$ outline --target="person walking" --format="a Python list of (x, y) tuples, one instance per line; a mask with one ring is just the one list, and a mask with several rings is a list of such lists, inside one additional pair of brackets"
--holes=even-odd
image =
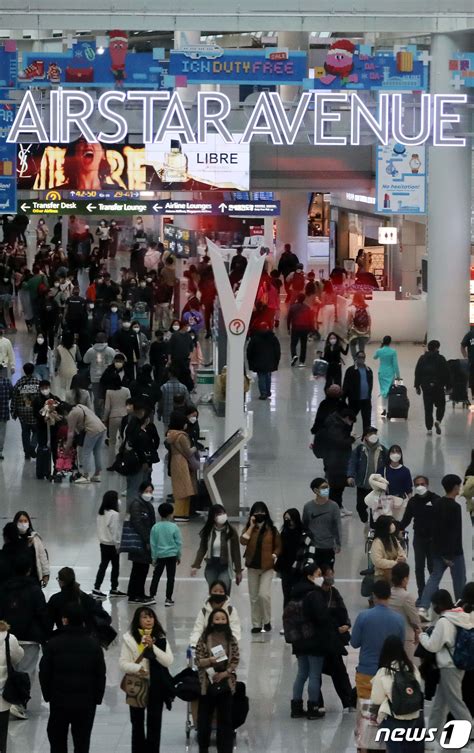
[[(463, 699), (462, 684), (465, 672), (456, 666), (453, 657), (459, 628), (470, 632), (474, 630), (474, 612), (466, 613), (461, 606), (456, 608), (448, 591), (441, 589), (432, 593), (431, 600), (433, 611), (440, 617), (430, 635), (424, 631), (420, 635), (420, 643), (424, 649), (436, 654), (436, 664), (439, 670), (439, 681), (431, 708), (428, 724), (428, 728), (436, 728), (439, 732), (443, 727), (449, 711), (455, 720), (465, 720), (472, 724), (473, 720), (470, 712)], [(436, 745), (430, 745), (424, 750), (440, 750)]]
[(104, 424), (107, 428), (109, 441), (108, 454), (108, 466), (107, 470), (111, 470), (114, 462), (116, 454), (117, 436), (119, 432), (123, 418), (127, 415), (126, 401), (131, 397), (130, 389), (123, 385), (119, 375), (116, 373), (110, 381), (107, 389), (105, 393), (105, 403), (103, 419)]
[[(125, 674), (122, 685), (126, 691), (133, 684), (133, 694), (130, 700), (127, 692), (132, 730), (131, 743), (131, 753), (144, 753), (148, 751), (155, 753), (160, 752), (163, 706), (168, 700), (161, 674), (172, 665), (174, 658), (164, 630), (154, 611), (147, 607), (140, 607), (135, 610), (129, 630), (123, 635), (119, 663), (119, 667)], [(135, 698), (137, 683), (143, 688), (143, 681), (146, 681), (145, 706), (138, 706)]]
[(388, 450), (379, 442), (378, 431), (375, 427), (369, 426), (363, 432), (360, 444), (352, 450), (347, 471), (348, 476), (347, 481), (348, 486), (355, 486), (357, 498), (356, 505), (357, 512), (361, 521), (365, 524), (368, 522), (368, 511), (365, 502), (365, 497), (372, 491), (368, 480), (373, 473), (382, 474), (388, 460)]
[(249, 369), (257, 373), (260, 400), (265, 400), (271, 397), (271, 374), (278, 370), (281, 354), (281, 349), (279, 341), (275, 334), (270, 328), (267, 322), (261, 322), (258, 328), (252, 335), (249, 340), (247, 347), (247, 357)]
[(67, 331), (63, 333), (60, 344), (56, 348), (55, 372), (57, 379), (57, 391), (59, 396), (64, 399), (68, 390), (70, 389), (72, 379), (78, 373), (78, 365), (79, 353), (78, 348), (74, 341), (74, 337), (73, 333)]
[(34, 364), (29, 362), (24, 364), (23, 368), (24, 376), (20, 378), (13, 388), (11, 403), (11, 414), (13, 419), (19, 419), (21, 427), (22, 444), (25, 460), (36, 458), (37, 434), (37, 422), (33, 407), (34, 400), (39, 394), (40, 381), (34, 375)]
[(437, 590), (445, 570), (449, 568), (452, 576), (455, 598), (460, 600), (466, 581), (466, 568), (463, 549), (462, 536), (462, 513), (461, 506), (456, 502), (456, 498), (460, 493), (462, 481), (460, 477), (455, 474), (448, 474), (443, 477), (441, 482), (445, 495), (434, 502), (433, 509), (433, 537), (432, 541), (433, 563), (433, 570), (423, 591), (420, 601), (420, 613), (423, 619), (427, 620), (427, 610), (433, 595)]
[(421, 621), (418, 613), (414, 596), (408, 590), (408, 584), (410, 576), (410, 566), (405, 562), (397, 562), (392, 569), (391, 573), (392, 585), (389, 606), (402, 616), (405, 620), (405, 635), (404, 650), (412, 662), (414, 661), (415, 651), (421, 631)]
[(474, 325), (471, 325), (470, 329), (463, 338), (460, 344), (461, 353), (464, 359), (467, 359), (469, 370), (469, 385), (473, 399), (474, 399)]
[(360, 410), (362, 421), (362, 425), (363, 429), (372, 425), (371, 419), (372, 413), (372, 405), (373, 373), (371, 368), (366, 365), (366, 356), (364, 351), (359, 350), (355, 355), (355, 363), (346, 370), (343, 383), (343, 394), (347, 398), (348, 404), (357, 417)]
[(47, 587), (50, 577), (50, 567), (48, 553), (41, 537), (34, 529), (32, 521), (28, 512), (21, 510), (14, 515), (13, 522), (17, 529), (19, 541), (25, 545), (25, 554), (31, 565), (31, 576), (43, 587)]
[(90, 366), (90, 377), (91, 387), (94, 398), (94, 408), (96, 413), (99, 418), (102, 416), (104, 404), (103, 391), (100, 382), (101, 377), (107, 367), (113, 363), (115, 355), (115, 350), (111, 347), (107, 345), (107, 335), (103, 332), (98, 332), (95, 338), (95, 344), (86, 351), (83, 357), (83, 363)]
[(152, 484), (145, 481), (140, 485), (138, 496), (132, 503), (130, 507), (130, 525), (140, 538), (142, 548), (134, 550), (128, 554), (128, 559), (133, 563), (128, 586), (128, 594), (129, 602), (136, 603), (154, 603), (155, 599), (145, 594), (145, 584), (151, 562), (151, 552), (150, 537), (151, 531), (156, 522), (155, 510), (152, 503), (154, 488)]
[(197, 484), (196, 471), (199, 464), (196, 447), (192, 446), (186, 431), (187, 419), (183, 415), (175, 413), (170, 423), (166, 438), (170, 453), (169, 466), (174, 503), (175, 519), (181, 522), (188, 522), (190, 513), (190, 498), (197, 493)]
[(5, 329), (0, 326), (0, 375), (11, 379), (12, 375), (15, 371), (16, 365), (15, 355), (11, 341), (5, 337)]
[(62, 625), (53, 635), (46, 645), (40, 662), (39, 679), (44, 700), (50, 705), (50, 710), (47, 731), (52, 753), (61, 753), (67, 750), (68, 731), (70, 727), (76, 753), (88, 753), (97, 706), (101, 705), (105, 689), (106, 679), (106, 669), (103, 651), (96, 639), (89, 634), (84, 623), (84, 615), (79, 605), (69, 603), (64, 607), (62, 615)]
[(441, 435), (441, 423), (444, 416), (446, 404), (446, 391), (450, 385), (450, 375), (446, 358), (439, 353), (440, 344), (439, 340), (430, 340), (427, 345), (427, 351), (419, 358), (415, 368), (415, 376), (414, 385), (418, 395), (423, 394), (423, 401), (427, 434), (431, 436), (433, 425), (433, 411), (436, 407), (436, 419), (434, 423), (436, 434)]
[(230, 594), (234, 572), (236, 584), (240, 585), (242, 578), (242, 567), (238, 533), (235, 527), (229, 523), (225, 508), (219, 504), (210, 506), (207, 520), (200, 532), (200, 545), (192, 564), (191, 575), (195, 577), (204, 559), (206, 563), (204, 577), (209, 585), (217, 580), (224, 582), (226, 586), (226, 592)]
[(73, 446), (73, 442), (82, 443), (81, 459), (82, 463), (82, 475), (75, 480), (75, 484), (86, 484), (101, 481), (102, 455), (107, 430), (105, 426), (95, 413), (84, 405), (80, 404), (72, 408), (65, 407), (65, 413), (67, 417), (68, 431), (65, 447), (66, 452)]
[(329, 564), (334, 570), (335, 556), (341, 552), (341, 514), (339, 506), (329, 498), (330, 488), (325, 478), (314, 478), (310, 485), (311, 490), (315, 496), (314, 500), (307, 502), (303, 509), (302, 521), (304, 528), (310, 533), (315, 549), (313, 560), (320, 568), (324, 564)]
[(236, 673), (240, 658), (238, 643), (231, 630), (229, 616), (225, 610), (219, 608), (212, 611), (206, 628), (197, 643), (195, 660), (198, 671), (201, 692), (198, 709), (198, 735), (199, 753), (208, 753), (209, 749), (213, 716), (216, 714), (216, 741), (217, 753), (232, 753), (234, 745), (234, 737), (232, 723), (232, 705), (236, 684)]
[(432, 548), (434, 503), (440, 496), (429, 489), (429, 478), (424, 475), (418, 475), (413, 480), (414, 494), (408, 501), (399, 529), (404, 530), (413, 522), (413, 547), (415, 562), (415, 572), (418, 594), (418, 603), (421, 598), (425, 585), (425, 566), (431, 576), (433, 569), (433, 555)]
[(280, 553), (275, 563), (275, 570), (281, 579), (281, 583), (283, 595), (283, 608), (290, 600), (292, 589), (301, 579), (304, 566), (307, 561), (314, 559), (316, 550), (311, 533), (303, 524), (299, 510), (295, 508), (288, 508), (283, 515), (283, 525), (280, 532), (281, 542), (281, 548)]
[(100, 590), (109, 564), (111, 564), (111, 585), (110, 596), (114, 597), (127, 595), (119, 590), (119, 571), (120, 563), (119, 554), (121, 533), (120, 522), (118, 492), (111, 490), (104, 493), (101, 505), (98, 512), (96, 524), (100, 548), (101, 561), (95, 579), (94, 588), (92, 592), (95, 597), (106, 598), (106, 594)]
[(7, 657), (7, 640), (11, 666), (16, 670), (23, 657), (24, 652), (17, 639), (10, 631), (10, 626), (3, 618), (0, 621), (0, 749), (1, 753), (6, 753), (10, 712), (12, 704), (4, 700), (3, 695), (3, 691), (8, 678), (9, 672)]
[(270, 632), (272, 628), (271, 621), (271, 586), (274, 570), (274, 565), (281, 551), (281, 544), (280, 535), (271, 519), (267, 505), (261, 501), (257, 501), (252, 505), (246, 525), (240, 538), (240, 542), (245, 548), (245, 563), (248, 570), (247, 574), (251, 611), (252, 628), (250, 633)]
[(375, 360), (379, 360), (380, 364), (378, 372), (379, 387), (382, 400), (382, 415), (384, 418), (387, 414), (388, 402), (388, 396), (391, 388), (395, 380), (400, 379), (400, 374), (398, 362), (397, 352), (391, 345), (392, 340), (391, 336), (387, 335), (382, 339), (381, 347), (376, 350), (373, 357)]
[(326, 341), (323, 357), (328, 364), (326, 375), (325, 389), (327, 390), (331, 385), (335, 384), (341, 387), (342, 381), (342, 366), (344, 363), (342, 356), (347, 354), (348, 350), (348, 344), (344, 347), (342, 339), (334, 332), (330, 332)]
[(173, 596), (176, 571), (176, 567), (180, 564), (182, 548), (182, 539), (180, 529), (173, 521), (174, 508), (172, 504), (164, 502), (158, 507), (159, 521), (153, 525), (150, 534), (151, 557), (154, 568), (150, 589), (150, 596), (155, 598), (165, 566), (167, 575), (165, 607), (170, 607), (174, 605)]
[(333, 413), (328, 417), (322, 430), (315, 437), (316, 444), (320, 443), (326, 478), (329, 485), (329, 498), (338, 504), (341, 510), (341, 517), (353, 515), (351, 511), (345, 509), (343, 505), (343, 495), (347, 480), (347, 470), (351, 454), (354, 438), (351, 433), (352, 427), (356, 419), (355, 413), (349, 408), (344, 408), (339, 412)]
[(190, 403), (190, 396), (187, 388), (178, 379), (173, 369), (170, 368), (168, 378), (163, 384), (161, 388), (161, 398), (159, 402), (158, 416), (163, 422), (166, 429), (169, 424), (171, 413), (173, 412), (174, 398), (177, 395), (183, 395), (186, 403)]
[(366, 346), (370, 339), (371, 331), (371, 318), (364, 294), (357, 291), (353, 297), (352, 305), (348, 308), (348, 317), (347, 321), (348, 333), (347, 339), (350, 345), (351, 353), (354, 361), (357, 361), (358, 353), (362, 352), (365, 353)]
[(4, 376), (0, 376), (0, 460), (4, 459), (3, 453), (6, 435), (7, 424), (10, 419), (10, 403), (13, 393), (13, 388), (10, 379)]
[(406, 555), (396, 535), (396, 526), (392, 517), (388, 515), (380, 515), (374, 523), (374, 537), (370, 551), (370, 556), (375, 569), (375, 579), (380, 580), (384, 579), (389, 583), (391, 582), (393, 566), (397, 563), (406, 561)]
[(311, 309), (305, 302), (305, 295), (302, 293), (297, 296), (296, 302), (289, 307), (287, 318), (287, 326), (290, 337), (291, 366), (295, 366), (298, 362), (297, 349), (298, 343), (300, 347), (299, 360), (299, 367), (305, 367), (308, 335), (313, 331), (314, 327), (313, 314)]

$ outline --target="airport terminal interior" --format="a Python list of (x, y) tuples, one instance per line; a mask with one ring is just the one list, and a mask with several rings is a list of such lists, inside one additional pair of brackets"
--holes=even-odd
[[(81, 298), (83, 318), (75, 328), (77, 363), (101, 417), (96, 378), (82, 360), (104, 327), (104, 339), (119, 353), (117, 335), (136, 323), (151, 341), (159, 329), (167, 342), (189, 324), (199, 345), (181, 373), (199, 413), (203, 449), (198, 475), (208, 503), (222, 503), (241, 534), (254, 501), (264, 501), (278, 530), (289, 507), (300, 510), (314, 497), (309, 482), (328, 471), (311, 450), (313, 421), (325, 393), (325, 371), (316, 369), (332, 333), (355, 342), (341, 355), (342, 379), (361, 349), (374, 376), (369, 419), (385, 448), (398, 444), (413, 480), (419, 473), (429, 478), (429, 489), (442, 496), (441, 480), (447, 473), (465, 477), (474, 447), (474, 215), (472, 205), (473, 2), (457, 0), (452, 8), (424, 0), (382, 4), (366, 0), (356, 8), (344, 0), (320, 8), (306, 0), (289, 9), (279, 0), (223, 6), (210, 0), (131, 4), (38, 0), (26, 7), (17, 0), (5, 0), (0, 9), (0, 264), (3, 280), (0, 287), (0, 376), (15, 385), (31, 360), (38, 378), (51, 378), (51, 394), (66, 398), (54, 354), (68, 330), (68, 297)], [(231, 602), (243, 626), (237, 679), (245, 683), (250, 712), (234, 738), (236, 753), (366, 753), (356, 734), (360, 708), (343, 709), (330, 677), (323, 673), (324, 718), (290, 718), (296, 660), (283, 634), (281, 580), (275, 572), (271, 586), (271, 630), (252, 631), (247, 573), (240, 584), (232, 584)], [(91, 595), (100, 559), (96, 517), (105, 491), (119, 492), (121, 524), (128, 519), (127, 477), (113, 471), (107, 446), (100, 478), (57, 477), (54, 455), (38, 479), (40, 445), (32, 459), (25, 457), (20, 422), (11, 417), (0, 457), (0, 516), (2, 527), (26, 509), (47, 550), (51, 576), (43, 592), (47, 601), (57, 591), (60, 568), (72, 567), (82, 590)], [(209, 753), (198, 744), (195, 720), (187, 703), (177, 698), (163, 714), (161, 744), (131, 750), (131, 726), (119, 662), (122, 639), (139, 604), (126, 599), (131, 567), (125, 552), (120, 555), (119, 595), (101, 600), (118, 635), (105, 652), (107, 675), (103, 702), (98, 706), (90, 744), (76, 753)], [(188, 666), (190, 632), (209, 592), (202, 568), (191, 574), (208, 508), (192, 503), (199, 512), (178, 524), (184, 541), (172, 604), (165, 605), (165, 575), (153, 605), (174, 656), (172, 676)], [(343, 491), (342, 542), (334, 563), (335, 581), (352, 621), (369, 606), (361, 592), (368, 530), (356, 512), (356, 489), (348, 485)], [(48, 740), (49, 704), (42, 698), (37, 668), (31, 672), (31, 699), (22, 718), (10, 712), (7, 753), (66, 753)], [(434, 339), (448, 362), (450, 381), (440, 388), (447, 407), (439, 427), (427, 430), (422, 396), (415, 388), (415, 367)], [(262, 394), (262, 381), (246, 359), (248, 338), (272, 329), (282, 349), (278, 366), (271, 367), (271, 394)], [(151, 465), (154, 509), (174, 496), (165, 441), (168, 428), (158, 409), (150, 414), (160, 437), (159, 460)], [(388, 335), (399, 360), (382, 397), (374, 354)], [(48, 320), (44, 306), (61, 289), (61, 318), (45, 333), (51, 352), (41, 362), (37, 337)], [(467, 581), (474, 580), (471, 520), (462, 497), (464, 553)], [(413, 527), (408, 528), (409, 593), (417, 596), (414, 568)], [(390, 418), (390, 390), (401, 387), (407, 410)], [(349, 646), (344, 661), (353, 687), (359, 651)], [(126, 375), (135, 378), (148, 357), (131, 346), (134, 361)], [(115, 301), (103, 289), (106, 274), (124, 284)], [(174, 362), (166, 356), (162, 372), (152, 372), (158, 394)], [(356, 447), (368, 426), (359, 414), (352, 430)], [(311, 319), (300, 339), (295, 322), (303, 308)], [(226, 461), (215, 484), (206, 474), (217, 459)], [(387, 748), (388, 753), (422, 753), (423, 747)], [(240, 454), (226, 455), (238, 432), (242, 439)], [(279, 263), (287, 243), (298, 259)], [(448, 570), (439, 585), (454, 594)], [(0, 675), (6, 668), (0, 633)], [(5, 357), (4, 339), (11, 341), (13, 354)], [(305, 339), (306, 359), (294, 347)], [(109, 594), (110, 569), (101, 588)]]

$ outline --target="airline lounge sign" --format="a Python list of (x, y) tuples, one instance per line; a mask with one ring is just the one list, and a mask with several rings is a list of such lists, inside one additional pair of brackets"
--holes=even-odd
[[(206, 144), (210, 135), (219, 134), (225, 144), (250, 144), (255, 136), (267, 136), (274, 145), (293, 145), (302, 127), (311, 126), (313, 144), (325, 146), (360, 145), (363, 129), (369, 129), (374, 135), (377, 143), (386, 146), (391, 140), (408, 147), (419, 146), (429, 141), (434, 146), (465, 147), (466, 140), (460, 133), (461, 109), (467, 102), (467, 95), (459, 93), (443, 94), (420, 93), (419, 98), (420, 121), (414, 126), (407, 127), (404, 116), (405, 95), (400, 92), (378, 92), (377, 114), (373, 113), (356, 92), (348, 91), (328, 92), (306, 91), (301, 94), (295, 110), (289, 114), (278, 92), (261, 92), (254, 106), (243, 133), (235, 135), (230, 129), (231, 100), (222, 92), (198, 92), (197, 97), (197, 114), (190, 119), (178, 92), (137, 90), (129, 91), (106, 91), (95, 100), (87, 91), (58, 89), (49, 93), (49, 118), (43, 119), (45, 99), (38, 105), (31, 91), (25, 93), (6, 138), (7, 143), (31, 142), (67, 144), (76, 139), (78, 131), (88, 143), (120, 144), (129, 136), (125, 105), (132, 101), (142, 108), (142, 139), (145, 144), (168, 143), (170, 139), (178, 139), (183, 144)], [(348, 109), (350, 113), (349, 135), (333, 135), (328, 131), (327, 124), (340, 122)], [(97, 129), (97, 113), (100, 117)]]

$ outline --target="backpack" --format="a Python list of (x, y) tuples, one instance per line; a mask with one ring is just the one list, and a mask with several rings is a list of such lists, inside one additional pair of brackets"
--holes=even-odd
[(353, 326), (356, 330), (361, 331), (365, 331), (368, 329), (370, 320), (369, 319), (369, 315), (367, 309), (362, 307), (356, 309), (354, 314), (353, 321)]
[(457, 626), (454, 650), (451, 655), (455, 667), (461, 670), (468, 671), (474, 670), (474, 629), (468, 629)]
[(314, 637), (316, 632), (314, 626), (305, 615), (304, 610), (304, 598), (300, 600), (291, 600), (284, 609), (283, 616), (283, 625), (285, 641), (291, 644), (296, 642), (310, 639)]
[(392, 699), (390, 706), (392, 714), (396, 716), (402, 716), (415, 713), (423, 708), (423, 693), (414, 673), (405, 668), (394, 671), (392, 690)]

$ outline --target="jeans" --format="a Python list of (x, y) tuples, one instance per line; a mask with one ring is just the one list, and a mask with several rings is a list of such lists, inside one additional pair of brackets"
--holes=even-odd
[(113, 545), (100, 543), (101, 561), (97, 573), (95, 581), (95, 589), (99, 590), (103, 582), (108, 565), (111, 563), (111, 590), (118, 590), (119, 566), (120, 558), (115, 546)]
[(300, 343), (300, 352), (299, 359), (300, 363), (304, 364), (306, 359), (307, 340), (309, 332), (308, 330), (297, 330), (291, 329), (290, 345), (291, 357), (294, 358), (297, 354), (296, 352), (298, 343)]
[(212, 721), (215, 710), (217, 719), (216, 732), (216, 741), (217, 753), (232, 753), (234, 745), (232, 723), (232, 696), (227, 694), (223, 696), (217, 696), (201, 695), (199, 699), (198, 716), (198, 740), (200, 753), (205, 753), (209, 750), (211, 733)]
[(226, 586), (228, 595), (230, 595), (232, 581), (231, 574), (228, 563), (222, 562), (218, 557), (212, 557), (207, 560), (204, 575), (209, 588), (215, 580), (220, 580), (224, 582)]
[(132, 742), (131, 749), (132, 753), (159, 753), (160, 748), (162, 721), (163, 702), (149, 697), (148, 706), (146, 710), (146, 735), (145, 732), (145, 709), (130, 707), (130, 717), (132, 728)]
[(317, 705), (321, 687), (321, 677), (324, 660), (324, 656), (297, 655), (298, 669), (293, 688), (293, 700), (302, 700), (305, 683), (308, 681), (308, 701)]
[(446, 402), (445, 393), (443, 387), (438, 386), (428, 387), (423, 388), (423, 400), (425, 416), (425, 425), (427, 430), (431, 430), (433, 426), (433, 409), (436, 408), (436, 421), (441, 422), (445, 414)]
[(102, 467), (102, 452), (104, 445), (106, 432), (103, 431), (97, 434), (91, 434), (86, 432), (82, 449), (82, 467), (85, 475), (92, 475), (92, 455), (94, 459), (95, 473), (96, 475), (100, 474)]
[(418, 597), (420, 600), (425, 586), (425, 562), (428, 570), (431, 576), (433, 569), (432, 543), (431, 539), (426, 539), (415, 534), (413, 540), (413, 544), (415, 563), (415, 573), (418, 592)]
[(258, 381), (258, 385), (260, 393), (260, 396), (265, 397), (269, 397), (271, 394), (271, 372), (257, 372)]
[(26, 458), (28, 459), (35, 453), (37, 444), (37, 431), (36, 424), (32, 425), (21, 421), (21, 431), (23, 450)]
[(5, 440), (7, 424), (7, 421), (0, 421), (0, 454), (3, 452)]
[(145, 563), (133, 562), (128, 587), (128, 598), (133, 599), (144, 596), (145, 592), (145, 584), (149, 568), (149, 564)]
[(157, 558), (152, 578), (150, 589), (150, 595), (154, 597), (156, 594), (158, 589), (161, 576), (166, 566), (167, 579), (166, 590), (166, 599), (171, 600), (173, 595), (175, 580), (177, 561), (176, 557)]
[(101, 419), (103, 414), (104, 408), (104, 402), (103, 391), (102, 387), (99, 382), (91, 382), (91, 389), (93, 397), (94, 409), (96, 415)]
[[(420, 607), (427, 609), (430, 605), (432, 596), (439, 589), (439, 584), (448, 565), (445, 562), (441, 556), (433, 555), (433, 570), (423, 592), (420, 601)], [(462, 591), (466, 582), (466, 571), (464, 555), (458, 555), (453, 558), (452, 563), (449, 567), (451, 572), (455, 597), (455, 601), (461, 598)]]
[(271, 622), (271, 588), (274, 569), (266, 570), (249, 567), (247, 571), (248, 587), (250, 600), (252, 628), (261, 628), (262, 626)]
[(361, 351), (365, 352), (365, 348), (369, 340), (369, 336), (358, 336), (350, 341), (350, 348), (352, 357), (355, 362), (357, 351)]
[(50, 753), (67, 753), (68, 748), (67, 745), (68, 731), (70, 726), (74, 745), (74, 753), (89, 753), (90, 747), (90, 741), (96, 710), (96, 705), (84, 708), (67, 708), (54, 704), (50, 704), (50, 713), (47, 728), (47, 732), (50, 745)]
[(49, 367), (45, 364), (38, 364), (40, 365), (35, 365), (34, 370), (34, 375), (37, 379), (42, 380), (50, 380), (50, 374)]

